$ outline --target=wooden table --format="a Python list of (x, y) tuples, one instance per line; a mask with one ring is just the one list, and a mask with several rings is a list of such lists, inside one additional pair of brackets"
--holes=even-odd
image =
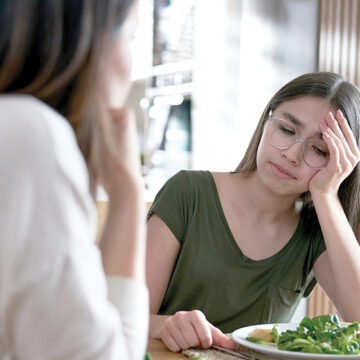
[(149, 339), (147, 352), (151, 354), (153, 360), (178, 360), (185, 359), (189, 360), (189, 358), (179, 353), (170, 352), (166, 347), (162, 341), (157, 339)]
[[(157, 339), (149, 339), (148, 344), (147, 352), (151, 355), (153, 360), (186, 360), (184, 359), (191, 360), (187, 357), (179, 353), (170, 352), (166, 347), (162, 341)], [(251, 355), (254, 359), (261, 360), (278, 360), (270, 355), (263, 354), (246, 348), (241, 349), (241, 345), (238, 346), (241, 352), (251, 357)], [(212, 354), (212, 356), (217, 358), (217, 355)], [(222, 359), (225, 354), (222, 353)], [(206, 356), (210, 355), (207, 352)], [(201, 352), (200, 350), (196, 352)], [(212, 350), (215, 351), (217, 350)], [(204, 356), (205, 358), (205, 353)]]

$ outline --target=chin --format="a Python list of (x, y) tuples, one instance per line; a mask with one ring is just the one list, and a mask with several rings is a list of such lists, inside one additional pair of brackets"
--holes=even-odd
[(282, 196), (299, 196), (308, 190), (301, 188), (300, 190), (299, 184), (293, 181), (280, 180), (273, 175), (271, 170), (269, 166), (266, 172), (259, 171), (260, 178), (266, 189), (274, 194)]

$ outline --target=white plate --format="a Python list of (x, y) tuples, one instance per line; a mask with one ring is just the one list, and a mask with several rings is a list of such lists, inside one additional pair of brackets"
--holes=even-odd
[(277, 325), (280, 333), (287, 330), (295, 330), (299, 324), (285, 323), (286, 324), (275, 324), (255, 325), (242, 328), (236, 330), (232, 333), (232, 337), (235, 341), (244, 346), (253, 350), (269, 355), (273, 356), (280, 359), (297, 359), (316, 360), (320, 359), (325, 360), (325, 359), (338, 360), (350, 360), (356, 359), (360, 360), (360, 355), (345, 355), (323, 354), (319, 354), (296, 352), (291, 351), (279, 350), (276, 346), (266, 345), (256, 343), (246, 340), (246, 338), (251, 331), (257, 328), (271, 329), (275, 325)]

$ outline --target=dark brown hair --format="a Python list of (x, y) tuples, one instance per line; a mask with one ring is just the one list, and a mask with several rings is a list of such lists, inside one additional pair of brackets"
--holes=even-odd
[(105, 107), (105, 100), (100, 89), (102, 66), (101, 58), (111, 43), (115, 31), (121, 27), (129, 11), (135, 0), (2, 0), (0, 4), (0, 94), (8, 93), (33, 95), (53, 107), (67, 118), (75, 130), (80, 148), (83, 153), (89, 169), (92, 193), (96, 185), (98, 164), (97, 150), (100, 141), (104, 140), (106, 144), (110, 143), (109, 138), (111, 123)]
[[(296, 78), (285, 85), (273, 96), (265, 108), (245, 154), (242, 160), (234, 172), (246, 174), (256, 170), (256, 157), (258, 148), (264, 130), (264, 126), (270, 114), (283, 102), (296, 98), (304, 96), (314, 96), (327, 99), (331, 105), (342, 111), (348, 122), (354, 134), (358, 147), (360, 138), (359, 130), (360, 116), (360, 90), (354, 85), (346, 81), (337, 74), (329, 72), (317, 72), (302, 75)], [(360, 210), (360, 180), (359, 165), (357, 165), (349, 176), (344, 180), (339, 189), (339, 197), (347, 217), (357, 238), (360, 239), (360, 228), (359, 224)], [(320, 228), (309, 192), (302, 194), (301, 199), (303, 203), (303, 214), (308, 227), (314, 231), (319, 232)]]

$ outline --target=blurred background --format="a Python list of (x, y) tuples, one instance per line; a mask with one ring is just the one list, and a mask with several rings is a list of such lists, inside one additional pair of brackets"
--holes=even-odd
[(359, 0), (140, 0), (139, 13), (140, 20), (136, 38), (133, 44), (133, 76), (134, 84), (127, 103), (137, 111), (140, 147), (147, 201), (151, 202), (159, 189), (170, 176), (182, 169), (207, 169), (213, 171), (229, 171), (234, 169), (240, 161), (263, 110), (270, 98), (280, 87), (293, 78), (303, 73), (319, 70), (330, 70), (340, 73), (347, 79), (359, 85), (360, 76), (358, 62), (360, 36), (359, 13), (360, 9)]
[[(136, 38), (133, 44), (133, 87), (127, 103), (136, 110), (141, 151), (142, 169), (146, 191), (146, 201), (151, 204), (156, 193), (168, 178), (181, 169), (206, 169), (212, 171), (232, 171), (240, 161), (263, 110), (270, 98), (280, 87), (293, 78), (303, 73), (320, 70), (336, 71), (355, 84), (360, 85), (360, 0), (139, 0), (140, 20)], [(318, 286), (308, 300), (304, 300), (294, 318), (295, 322), (306, 315), (312, 316), (336, 311)]]
[(214, 171), (232, 171), (240, 161), (264, 107), (274, 92), (281, 86), (296, 75), (317, 69), (318, 50), (319, 2), (314, 0), (144, 0), (140, 2), (140, 24), (137, 38), (134, 44), (134, 87), (129, 99), (129, 104), (137, 109), (142, 153), (143, 171), (148, 201), (152, 201), (155, 194), (168, 178), (181, 169), (208, 169)]

